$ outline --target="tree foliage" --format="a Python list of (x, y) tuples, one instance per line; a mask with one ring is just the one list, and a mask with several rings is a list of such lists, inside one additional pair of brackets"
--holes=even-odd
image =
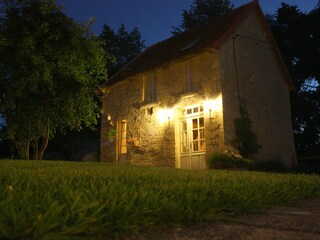
[(107, 55), (112, 55), (108, 59), (107, 67), (109, 75), (111, 76), (121, 69), (124, 65), (137, 56), (141, 53), (144, 48), (144, 40), (141, 39), (141, 35), (137, 27), (133, 28), (131, 32), (128, 32), (123, 24), (121, 24), (117, 32), (114, 32), (106, 23), (103, 27), (102, 32), (99, 37), (103, 42), (104, 49)]
[(51, 0), (1, 0), (0, 36), (0, 112), (4, 117), (7, 127), (7, 137), (11, 139), (17, 149), (20, 158), (29, 159), (30, 149), (34, 159), (41, 159), (44, 151), (47, 146), (49, 138), (53, 136), (57, 130), (63, 130), (68, 128), (79, 129), (83, 126), (92, 126), (96, 125), (99, 108), (95, 92), (100, 81), (106, 79), (105, 61), (104, 53), (96, 38), (88, 33), (88, 27), (77, 23), (62, 13), (59, 7)]
[(291, 6), (283, 3), (274, 16), (269, 16), (268, 19), (272, 30), (296, 88), (291, 94), (292, 115), (295, 139), (296, 148), (298, 155), (305, 156), (320, 155), (320, 66), (320, 30), (319, 26), (320, 18), (320, 9), (317, 8), (307, 14), (300, 11), (296, 6)]
[(173, 31), (172, 32), (173, 34), (177, 34), (192, 28), (210, 19), (212, 19), (220, 16), (224, 14), (233, 9), (233, 6), (229, 0), (194, 0), (189, 10), (183, 10), (182, 15), (183, 19), (181, 24), (177, 27), (173, 27)]

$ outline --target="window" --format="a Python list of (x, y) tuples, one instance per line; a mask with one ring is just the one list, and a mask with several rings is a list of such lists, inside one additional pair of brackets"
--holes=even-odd
[(124, 154), (127, 153), (127, 141), (126, 137), (127, 133), (127, 125), (126, 121), (119, 121), (118, 124), (118, 140), (119, 152), (120, 154)]
[(205, 151), (205, 146), (204, 127), (204, 118), (202, 117), (198, 117), (200, 118), (196, 118), (192, 119), (192, 152)]
[(191, 115), (202, 114), (204, 110), (202, 105), (200, 106), (191, 107), (183, 110), (182, 111), (182, 116)]
[(143, 94), (142, 98), (144, 102), (148, 103), (155, 102), (156, 100), (156, 81), (155, 74), (150, 74), (145, 77), (143, 83)]
[(184, 155), (192, 153), (197, 153), (202, 152), (206, 150), (204, 124), (204, 117), (202, 116), (191, 116), (190, 118), (182, 119), (180, 122), (180, 152), (183, 156)]
[(182, 154), (188, 153), (188, 137), (187, 124), (187, 120), (185, 119), (183, 120), (182, 120), (180, 125), (181, 137), (180, 135), (181, 150), (180, 150)]
[(185, 62), (185, 79), (184, 92), (191, 92), (192, 90), (192, 66), (191, 62), (187, 62), (186, 64)]

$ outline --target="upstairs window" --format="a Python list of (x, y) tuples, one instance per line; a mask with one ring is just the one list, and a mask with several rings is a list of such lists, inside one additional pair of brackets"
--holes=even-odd
[(151, 74), (144, 77), (143, 86), (143, 95), (142, 97), (144, 102), (148, 103), (155, 102), (156, 102), (156, 81), (155, 74)]
[(192, 77), (192, 66), (191, 61), (190, 63), (189, 61), (185, 63), (185, 77), (184, 92), (189, 93), (187, 92), (192, 92), (193, 88), (192, 83), (193, 82)]

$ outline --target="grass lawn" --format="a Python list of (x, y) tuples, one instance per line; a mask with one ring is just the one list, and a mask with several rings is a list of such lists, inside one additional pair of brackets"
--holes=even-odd
[(136, 233), (144, 229), (162, 226), (178, 226), (192, 224), (198, 222), (226, 220), (244, 213), (260, 210), (278, 204), (285, 204), (308, 198), (320, 196), (320, 175), (312, 175), (277, 174), (235, 171), (215, 171), (211, 170), (195, 171), (152, 167), (91, 163), (84, 163), (49, 161), (12, 161), (0, 160), (0, 239), (98, 239), (115, 238)]

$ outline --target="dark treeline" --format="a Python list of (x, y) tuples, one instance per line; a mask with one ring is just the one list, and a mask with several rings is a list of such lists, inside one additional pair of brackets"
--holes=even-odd
[(299, 10), (297, 6), (292, 6), (282, 3), (282, 6), (278, 10), (275, 15), (267, 17), (272, 31), (274, 35), (290, 74), (296, 89), (291, 94), (292, 121), (293, 125), (296, 149), (297, 153), (299, 157), (312, 156), (320, 156), (320, 66), (320, 29), (319, 25), (320, 19), (320, 10), (319, 5), (309, 13), (305, 13)]

